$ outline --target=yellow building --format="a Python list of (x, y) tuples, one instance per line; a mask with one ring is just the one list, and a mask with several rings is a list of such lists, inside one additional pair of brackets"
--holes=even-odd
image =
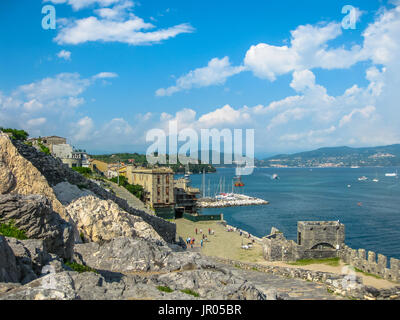
[(143, 201), (155, 210), (156, 214), (165, 218), (174, 218), (175, 214), (174, 207), (175, 207), (174, 192), (174, 173), (172, 169), (168, 168), (155, 168), (153, 169), (139, 168), (132, 166), (127, 166), (122, 170), (120, 170), (121, 175), (123, 175), (127, 178), (129, 183), (135, 185), (140, 185), (144, 188), (145, 194)]

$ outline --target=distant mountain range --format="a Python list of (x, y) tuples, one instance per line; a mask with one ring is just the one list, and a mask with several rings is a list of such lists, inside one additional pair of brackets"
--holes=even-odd
[(372, 147), (357, 148), (345, 147), (340, 147), (322, 148), (311, 151), (292, 154), (282, 154), (262, 160), (256, 160), (256, 166), (260, 167), (264, 166), (269, 167), (326, 167), (377, 166), (400, 166), (400, 144), (395, 145)]

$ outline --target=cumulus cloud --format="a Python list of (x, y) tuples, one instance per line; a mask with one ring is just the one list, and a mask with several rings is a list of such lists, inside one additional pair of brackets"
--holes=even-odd
[(225, 83), (228, 78), (245, 70), (243, 66), (232, 67), (230, 63), (229, 57), (225, 57), (221, 59), (215, 58), (209, 61), (208, 66), (200, 68), (191, 71), (187, 74), (177, 79), (176, 85), (170, 87), (165, 89), (161, 88), (156, 91), (156, 96), (169, 96), (177, 92), (184, 90), (188, 90), (194, 87), (198, 88), (201, 87), (205, 87), (213, 85), (221, 85)]
[[(7, 95), (0, 93), (0, 125), (9, 127), (26, 128), (33, 134), (40, 135), (45, 135), (52, 132), (62, 130), (66, 130), (66, 119), (72, 120), (75, 115), (75, 110), (85, 103), (85, 98), (81, 95), (91, 86), (95, 84), (97, 78), (109, 77), (111, 73), (98, 73), (104, 77), (94, 77), (84, 78), (78, 73), (61, 73), (53, 77), (49, 77), (27, 84), (21, 85), (12, 91)], [(83, 138), (85, 131), (79, 129), (81, 133), (73, 134), (79, 139)], [(86, 118), (86, 124), (90, 125), (90, 122)], [(84, 125), (83, 119), (79, 124)]]
[(300, 26), (291, 32), (290, 46), (275, 46), (264, 43), (251, 46), (247, 52), (244, 61), (246, 66), (258, 77), (267, 79), (271, 81), (275, 81), (276, 77), (290, 72), (316, 68), (330, 69), (347, 68), (353, 65), (364, 58), (360, 46), (354, 46), (350, 49), (346, 49), (342, 47), (336, 48), (329, 48), (327, 43), (331, 40), (335, 39), (342, 34), (341, 23), (331, 23), (320, 26), (304, 25)]
[(79, 10), (95, 4), (101, 7), (94, 10), (94, 15), (82, 18), (75, 19), (71, 18), (70, 19), (62, 18), (62, 22), (60, 25), (60, 30), (54, 40), (59, 44), (66, 44), (75, 45), (88, 42), (117, 42), (126, 43), (132, 45), (148, 45), (172, 38), (183, 33), (190, 33), (194, 32), (194, 28), (188, 23), (184, 23), (163, 29), (157, 29), (153, 24), (146, 22), (141, 18), (132, 13), (134, 2), (126, 0), (87, 0), (83, 1), (75, 0), (67, 0), (63, 1), (58, 1), (55, 3), (69, 3), (75, 10)]

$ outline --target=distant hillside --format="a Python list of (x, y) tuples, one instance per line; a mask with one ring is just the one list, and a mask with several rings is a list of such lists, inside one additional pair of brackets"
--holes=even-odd
[[(91, 158), (102, 161), (108, 163), (116, 163), (120, 161), (127, 164), (133, 164), (146, 167), (148, 166), (146, 155), (135, 153), (121, 153), (117, 154), (95, 155), (91, 155)], [(212, 173), (217, 171), (212, 165), (206, 164), (190, 164), (189, 167), (190, 172), (197, 174), (203, 172), (204, 169), (206, 173)], [(180, 163), (174, 165), (161, 165), (163, 166), (167, 166), (172, 168), (175, 173), (185, 173), (185, 166)]]
[(262, 160), (257, 161), (257, 166), (261, 166), (278, 167), (282, 166), (293, 167), (332, 167), (339, 166), (343, 167), (358, 166), (400, 166), (400, 144), (395, 145), (374, 147), (355, 148), (345, 147), (321, 148), (316, 150), (298, 153), (290, 155), (286, 154), (279, 155)]

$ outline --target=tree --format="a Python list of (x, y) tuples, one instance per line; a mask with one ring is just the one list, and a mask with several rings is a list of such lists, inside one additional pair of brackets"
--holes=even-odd
[(0, 131), (2, 131), (6, 133), (11, 133), (12, 135), (12, 139), (19, 140), (19, 141), (23, 141), (27, 140), (27, 139), (29, 135), (26, 131), (22, 130), (15, 129), (9, 128), (4, 128), (0, 127)]

